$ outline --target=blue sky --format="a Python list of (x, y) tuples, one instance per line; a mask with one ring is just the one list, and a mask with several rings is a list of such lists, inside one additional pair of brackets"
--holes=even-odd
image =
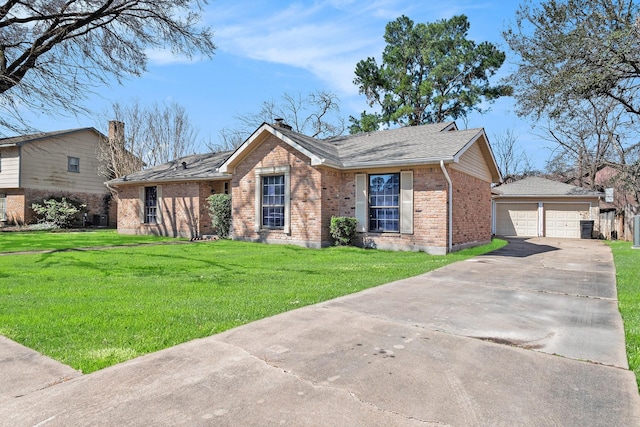
[[(278, 99), (285, 93), (305, 95), (316, 90), (325, 90), (335, 93), (340, 99), (341, 113), (345, 118), (369, 109), (364, 98), (353, 83), (355, 65), (360, 60), (372, 56), (379, 59), (385, 45), (383, 37), (386, 24), (404, 13), (415, 22), (427, 23), (461, 14), (468, 15), (470, 26), (469, 38), (477, 42), (491, 41), (507, 52), (507, 60), (500, 73), (504, 76), (510, 68), (509, 53), (500, 33), (513, 20), (519, 2), (499, 0), (461, 0), (437, 2), (425, 2), (393, 0), (305, 0), (288, 2), (271, 0), (212, 0), (206, 7), (203, 20), (214, 29), (217, 52), (212, 60), (187, 61), (164, 52), (150, 52), (148, 72), (144, 76), (125, 81), (123, 85), (101, 88), (88, 100), (87, 105), (97, 112), (104, 112), (115, 101), (125, 104), (138, 100), (142, 103), (174, 101), (185, 108), (201, 139), (219, 140), (220, 129), (234, 126), (236, 115), (258, 111), (263, 101)], [(510, 129), (518, 138), (518, 142), (536, 166), (541, 168), (550, 153), (546, 144), (531, 133), (530, 124), (513, 114), (513, 98), (504, 98), (491, 105), (491, 113), (470, 115), (467, 123), (457, 121), (459, 128), (484, 127), (490, 140)], [(31, 125), (45, 131), (91, 126), (106, 132), (106, 123), (101, 123), (102, 116), (76, 117), (50, 117), (33, 114)]]

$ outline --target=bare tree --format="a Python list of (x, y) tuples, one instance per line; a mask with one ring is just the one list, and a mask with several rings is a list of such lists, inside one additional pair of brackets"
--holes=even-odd
[(74, 114), (87, 112), (80, 102), (96, 87), (146, 72), (148, 50), (169, 49), (172, 54), (192, 58), (199, 54), (211, 57), (215, 49), (210, 28), (200, 25), (200, 13), (206, 0), (0, 0), (0, 112), (0, 126), (13, 131), (22, 131), (29, 128), (20, 113), (21, 109), (50, 113), (68, 112)]
[(297, 132), (314, 137), (326, 138), (343, 134), (346, 129), (345, 120), (340, 116), (339, 99), (335, 94), (325, 91), (317, 91), (304, 96), (298, 94), (294, 95), (287, 93), (283, 94), (279, 102), (272, 100), (264, 101), (259, 111), (254, 113), (246, 113), (235, 117), (238, 123), (235, 127), (225, 128), (220, 133), (221, 143), (214, 144), (210, 141), (205, 143), (208, 148), (214, 151), (218, 151), (223, 147), (227, 149), (237, 147), (247, 138), (264, 122), (273, 123), (276, 118), (281, 118)]
[(146, 167), (154, 166), (187, 155), (195, 153), (198, 130), (192, 125), (184, 108), (177, 103), (161, 104), (156, 103), (146, 106), (141, 105), (138, 101), (126, 106), (116, 103), (112, 105), (112, 112), (108, 114), (115, 119), (110, 122), (109, 137), (102, 142), (98, 154), (98, 158), (102, 164), (100, 173), (107, 178), (121, 177)]
[(617, 165), (620, 160), (624, 160), (627, 151), (630, 147), (625, 145), (625, 141), (632, 130), (633, 122), (624, 120), (626, 116), (616, 101), (610, 98), (598, 97), (567, 102), (567, 108), (557, 113), (548, 123), (544, 137), (558, 146), (556, 161), (573, 166), (569, 178), (573, 178), (577, 181), (578, 185), (594, 189), (596, 188), (596, 174), (605, 165)]
[(504, 180), (506, 180), (518, 174), (525, 173), (531, 169), (531, 164), (525, 152), (517, 146), (517, 137), (512, 129), (507, 129), (502, 134), (494, 135), (493, 141), (491, 145)]

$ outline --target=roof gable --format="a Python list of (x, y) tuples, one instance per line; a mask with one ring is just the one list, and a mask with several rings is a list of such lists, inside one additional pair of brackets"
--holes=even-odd
[(273, 135), (311, 159), (311, 165), (316, 166), (323, 165), (342, 170), (392, 166), (407, 166), (459, 162), (462, 154), (473, 144), (480, 144), (484, 159), (491, 173), (493, 182), (499, 182), (500, 174), (483, 129), (458, 130), (454, 122), (416, 126), (352, 135), (347, 135), (326, 139), (317, 139), (296, 132), (284, 127), (274, 126), (264, 123), (238, 148), (220, 168), (224, 172), (231, 172), (240, 161), (269, 135)]

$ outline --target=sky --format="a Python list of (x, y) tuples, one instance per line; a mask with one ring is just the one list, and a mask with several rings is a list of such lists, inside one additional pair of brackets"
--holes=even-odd
[[(124, 105), (138, 101), (143, 104), (175, 102), (184, 107), (192, 123), (199, 130), (199, 139), (218, 141), (221, 129), (234, 127), (238, 115), (258, 112), (264, 101), (277, 100), (285, 93), (306, 95), (319, 90), (331, 92), (338, 96), (341, 115), (346, 118), (371, 110), (353, 82), (356, 62), (373, 56), (379, 63), (385, 44), (383, 38), (386, 24), (404, 14), (417, 23), (428, 23), (462, 14), (468, 17), (470, 25), (469, 38), (477, 43), (489, 40), (507, 53), (507, 61), (491, 82), (495, 83), (513, 69), (509, 51), (501, 35), (502, 31), (513, 22), (519, 2), (514, 0), (464, 0), (442, 1), (372, 0), (210, 0), (203, 13), (203, 22), (214, 30), (214, 39), (217, 49), (213, 59), (189, 61), (166, 52), (149, 52), (148, 72), (141, 77), (128, 79), (121, 85), (99, 88), (85, 104), (97, 114), (76, 117), (70, 116), (49, 117), (35, 113), (28, 115), (32, 126), (43, 131), (49, 131), (83, 127), (94, 127), (105, 133), (107, 129), (104, 113), (114, 101)], [(517, 144), (528, 155), (534, 167), (543, 168), (551, 153), (547, 144), (533, 134), (530, 123), (516, 116), (513, 97), (506, 97), (486, 106), (492, 108), (489, 113), (469, 115), (467, 122), (457, 120), (458, 129), (483, 127), (491, 142), (510, 130), (517, 138)], [(208, 151), (203, 145), (199, 152)]]

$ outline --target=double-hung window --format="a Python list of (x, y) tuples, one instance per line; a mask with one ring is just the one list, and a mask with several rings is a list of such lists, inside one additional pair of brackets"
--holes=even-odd
[(290, 219), (290, 165), (279, 166), (259, 168), (255, 170), (255, 231), (258, 233), (264, 230), (281, 230), (286, 234), (290, 234), (291, 230)]
[(144, 187), (144, 223), (149, 224), (157, 224), (157, 204), (158, 206), (157, 188), (156, 186)]
[(362, 232), (385, 232), (407, 234), (413, 234), (413, 172), (409, 170), (396, 173), (355, 174), (355, 216), (358, 222), (357, 231)]
[(400, 218), (400, 210), (399, 206), (400, 192), (400, 173), (390, 173), (388, 174), (375, 174), (369, 175), (369, 231), (380, 232), (399, 232)]
[(80, 172), (80, 168), (79, 163), (80, 163), (80, 159), (75, 157), (68, 157), (68, 171), (71, 172), (79, 173)]
[(284, 175), (275, 175), (271, 176), (262, 176), (262, 227), (267, 228), (275, 228), (277, 229), (284, 228), (285, 222), (285, 179)]

